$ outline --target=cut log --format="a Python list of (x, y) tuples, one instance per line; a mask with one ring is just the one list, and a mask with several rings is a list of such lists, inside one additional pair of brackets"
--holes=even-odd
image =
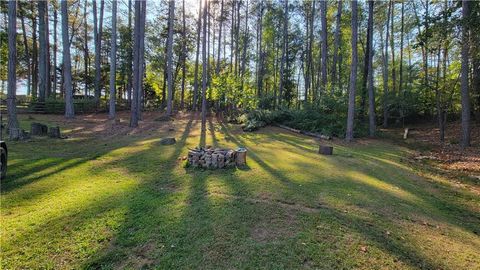
[(36, 122), (32, 123), (31, 124), (31, 135), (36, 136), (46, 136), (48, 132), (48, 128), (46, 125), (39, 123), (34, 123)]
[(247, 149), (243, 148), (238, 148), (236, 151), (236, 161), (235, 161), (237, 166), (245, 166), (246, 164)]
[(49, 130), (49, 134), (48, 132), (49, 137), (53, 138), (57, 138), (59, 139), (61, 138), (61, 134), (60, 129), (57, 125), (57, 127), (50, 127)]
[(285, 129), (295, 133), (303, 134), (308, 136), (317, 138), (326, 140), (330, 140), (332, 138), (329, 136), (318, 133), (306, 131), (299, 130), (283, 125), (279, 125), (281, 124), (277, 125), (277, 126), (283, 129)]
[(326, 155), (332, 155), (333, 153), (333, 148), (332, 146), (328, 146), (320, 145), (319, 148), (319, 154)]

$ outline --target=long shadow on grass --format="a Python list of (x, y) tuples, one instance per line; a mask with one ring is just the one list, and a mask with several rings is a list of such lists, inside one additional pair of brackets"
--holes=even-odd
[[(377, 245), (388, 251), (393, 255), (398, 257), (406, 263), (414, 267), (422, 266), (431, 269), (440, 267), (434, 261), (421, 255), (417, 251), (410, 248), (400, 242), (396, 242), (385, 238), (385, 230), (373, 227), (370, 222), (344, 213), (338, 209), (332, 208), (329, 210), (322, 210), (327, 214), (335, 217), (336, 220), (355, 231), (366, 236), (370, 240), (377, 243)], [(290, 180), (279, 171), (270, 166), (261, 160), (262, 159), (250, 150), (249, 157), (256, 161), (261, 167), (283, 182), (288, 183)], [(347, 179), (344, 186), (346, 186), (350, 183), (354, 183), (360, 189), (369, 194), (374, 194), (380, 191), (378, 189), (365, 184), (358, 183)], [(423, 199), (426, 199), (426, 194), (396, 182), (392, 180), (391, 184), (397, 185), (418, 196)], [(246, 145), (247, 142), (240, 137), (228, 132), (228, 128), (223, 125), (224, 132), (228, 134), (232, 140), (238, 144)], [(403, 203), (412, 204), (410, 202), (400, 199), (391, 195), (385, 194), (386, 199), (383, 203), (387, 201), (394, 202), (398, 204)], [(389, 169), (393, 171), (398, 170), (394, 165), (386, 163), (381, 166), (390, 166)], [(375, 212), (375, 209), (361, 206), (371, 212)], [(430, 202), (432, 208), (439, 202)], [(311, 177), (318, 177), (313, 172)], [(312, 186), (312, 191), (319, 188)], [(423, 213), (428, 214), (428, 209)], [(462, 227), (460, 224), (453, 224), (456, 225)], [(297, 142), (291, 142), (292, 145)], [(461, 211), (466, 209), (457, 209)], [(308, 189), (308, 183), (306, 188)], [(387, 180), (386, 182), (391, 182)]]

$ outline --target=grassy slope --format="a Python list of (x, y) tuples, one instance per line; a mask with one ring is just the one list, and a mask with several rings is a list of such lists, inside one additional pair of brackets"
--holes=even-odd
[[(9, 178), (2, 184), (1, 203), (1, 268), (176, 268), (311, 268), (410, 269), (414, 268), (437, 269), (480, 269), (480, 198), (464, 188), (457, 187), (437, 176), (421, 176), (400, 160), (409, 150), (380, 141), (349, 146), (335, 144), (335, 156), (329, 157), (316, 155), (316, 144), (309, 138), (287, 133), (276, 128), (267, 128), (255, 133), (242, 133), (238, 128), (211, 121), (206, 136), (200, 134), (198, 120), (175, 121), (177, 142), (176, 146), (160, 146), (158, 140), (168, 132), (160, 131), (96, 140), (90, 138), (61, 140), (39, 139), (25, 143), (10, 143)], [(241, 145), (249, 148), (247, 168), (212, 171), (187, 170), (177, 158), (185, 155), (188, 147), (195, 147), (203, 138), (208, 144), (233, 147)]]

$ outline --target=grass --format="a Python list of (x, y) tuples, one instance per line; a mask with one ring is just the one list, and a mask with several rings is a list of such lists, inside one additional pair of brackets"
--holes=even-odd
[[(291, 269), (302, 268), (347, 269), (480, 269), (480, 200), (478, 194), (463, 186), (457, 186), (441, 176), (415, 170), (402, 160), (410, 150), (381, 140), (361, 141), (351, 145), (334, 142), (334, 157), (316, 155), (317, 145), (312, 139), (271, 127), (252, 133), (243, 133), (239, 128), (210, 119), (206, 135), (200, 133), (200, 122), (191, 116), (174, 121), (175, 132), (159, 127), (146, 132), (123, 135), (75, 137), (79, 124), (59, 123), (71, 138), (63, 140), (36, 138), (28, 142), (9, 142), (10, 153), (8, 178), (1, 185), (1, 269), (49, 268), (125, 269), (154, 268), (162, 269), (191, 268)], [(249, 150), (247, 168), (203, 171), (185, 167), (179, 157), (186, 155), (187, 149), (196, 146), (202, 140), (211, 145), (226, 147), (245, 146)], [(160, 137), (175, 135), (178, 144), (172, 146), (159, 145)], [(49, 115), (35, 120), (50, 121)], [(22, 118), (22, 125), (28, 126), (28, 119)]]

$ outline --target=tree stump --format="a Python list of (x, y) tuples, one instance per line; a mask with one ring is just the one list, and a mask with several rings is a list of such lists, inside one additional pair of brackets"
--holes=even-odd
[(236, 159), (235, 161), (237, 166), (242, 166), (246, 165), (246, 163), (247, 149), (243, 148), (238, 148), (236, 151)]
[(333, 153), (333, 148), (332, 146), (328, 146), (320, 145), (319, 148), (319, 154), (326, 155), (332, 155)]
[(39, 123), (31, 123), (31, 135), (38, 136), (46, 136), (48, 132), (48, 128), (46, 125)]
[(163, 145), (172, 145), (176, 143), (176, 142), (175, 138), (164, 138), (160, 140), (160, 144)]
[(16, 128), (12, 128), (10, 129), (9, 130), (9, 136), (10, 140), (26, 140), (30, 138), (30, 137), (29, 133), (24, 131), (23, 129)]
[(57, 127), (50, 127), (49, 130), (48, 134), (50, 138), (56, 138), (60, 139), (61, 138), (61, 134), (60, 129), (57, 125)]

